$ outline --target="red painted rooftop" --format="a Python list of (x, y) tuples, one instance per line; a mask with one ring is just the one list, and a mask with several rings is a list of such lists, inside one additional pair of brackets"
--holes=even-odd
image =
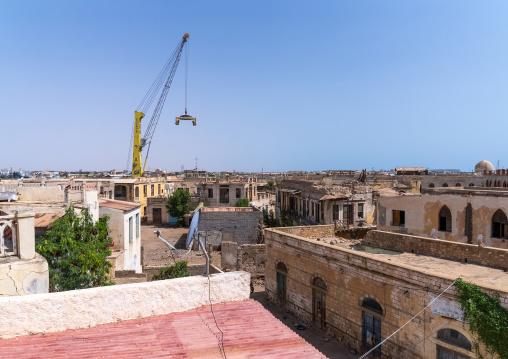
[[(102, 325), (92, 328), (20, 337), (0, 340), (0, 358), (49, 358), (53, 359), (64, 358), (222, 358), (218, 345), (221, 335), (215, 324), (209, 306), (204, 306), (190, 311)], [(240, 358), (325, 358), (325, 356), (274, 317), (256, 301), (249, 300), (240, 302), (231, 302), (213, 305), (213, 309), (218, 325), (224, 333), (224, 349), (227, 359)]]

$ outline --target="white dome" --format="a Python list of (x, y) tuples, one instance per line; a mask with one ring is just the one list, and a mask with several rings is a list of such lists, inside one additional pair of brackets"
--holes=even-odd
[(488, 171), (494, 171), (494, 166), (489, 161), (483, 160), (479, 162), (478, 162), (475, 167), (475, 172), (479, 173), (483, 173), (485, 169), (488, 173)]

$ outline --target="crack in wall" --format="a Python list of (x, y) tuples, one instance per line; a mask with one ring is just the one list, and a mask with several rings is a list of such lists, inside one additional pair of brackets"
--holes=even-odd
[(12, 265), (9, 265), (9, 270), (6, 274), (7, 278), (8, 277), (12, 280), (14, 287), (16, 290), (16, 294), (20, 296), (22, 295), (18, 292), (20, 291), (17, 286), (16, 283), (16, 282), (9, 274), (12, 270)]

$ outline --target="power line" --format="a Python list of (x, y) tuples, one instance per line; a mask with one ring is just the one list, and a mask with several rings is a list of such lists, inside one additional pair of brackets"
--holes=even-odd
[(426, 306), (419, 312), (408, 321), (389, 336), (372, 348), (366, 353), (362, 355), (359, 359), (362, 359), (372, 352), (393, 336), (411, 322), (418, 316), (426, 309), (431, 305), (440, 297), (450, 288), (454, 285), (457, 279), (456, 279), (443, 291)]

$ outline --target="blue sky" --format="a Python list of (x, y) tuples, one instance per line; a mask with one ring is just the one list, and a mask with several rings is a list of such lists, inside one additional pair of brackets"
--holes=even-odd
[[(401, 166), (471, 169), (483, 158), (508, 168), (508, 160), (503, 149), (508, 129), (508, 2), (504, 1), (259, 1), (0, 1), (0, 100), (2, 132), (0, 168), (73, 170), (126, 169), (134, 110), (185, 32), (189, 33), (188, 113), (198, 118), (196, 128), (187, 122), (175, 127), (174, 118), (184, 112), (184, 63), (180, 64), (152, 142), (147, 168), (176, 170), (193, 168), (196, 156), (200, 167), (209, 170), (266, 171), (393, 168)], [(148, 112), (144, 126), (152, 115)]]

